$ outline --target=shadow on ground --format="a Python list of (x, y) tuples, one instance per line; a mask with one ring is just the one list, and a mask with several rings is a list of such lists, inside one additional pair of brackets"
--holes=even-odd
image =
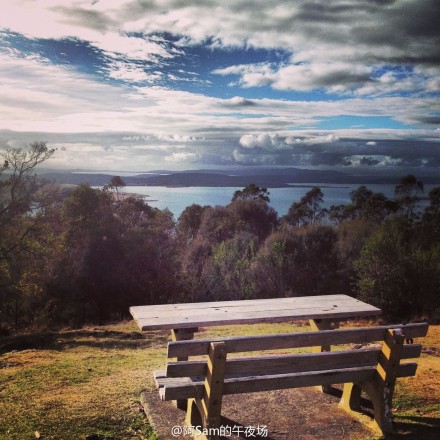
[[(415, 416), (403, 416), (395, 415), (393, 418), (393, 422), (395, 433), (388, 438), (394, 439), (417, 440), (436, 440), (439, 438), (440, 428), (440, 419), (438, 418)], [(373, 421), (373, 407), (371, 401), (362, 397), (360, 413), (368, 417)], [(342, 395), (342, 388), (333, 386), (330, 389), (330, 394), (339, 400)]]
[(435, 418), (416, 416), (398, 416), (394, 418), (395, 433), (391, 438), (395, 439), (416, 440), (436, 440), (439, 438), (440, 428), (440, 418)]
[(0, 339), (0, 355), (13, 351), (19, 351), (31, 349), (48, 349), (60, 351), (65, 349), (80, 346), (87, 346), (99, 348), (134, 349), (155, 347), (156, 346), (165, 346), (168, 339), (168, 334), (161, 332), (126, 332), (107, 330), (82, 330), (77, 330), (62, 332), (49, 332), (24, 335), (13, 337), (8, 337)]

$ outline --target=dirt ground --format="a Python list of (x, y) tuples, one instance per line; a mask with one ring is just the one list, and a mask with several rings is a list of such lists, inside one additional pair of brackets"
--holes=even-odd
[[(228, 395), (224, 396), (222, 405), (223, 425), (231, 428), (232, 435), (224, 438), (238, 439), (243, 438), (263, 438), (275, 440), (305, 440), (320, 439), (324, 440), (377, 438), (377, 433), (368, 428), (368, 416), (360, 416), (366, 418), (367, 424), (339, 409), (337, 404), (339, 400), (338, 396), (323, 394), (315, 388), (303, 388), (250, 394)], [(177, 409), (172, 402), (161, 402), (157, 392), (143, 392), (142, 399), (145, 411), (160, 440), (169, 440), (179, 438), (191, 439), (189, 435), (183, 435), (173, 436), (170, 429), (177, 424), (183, 426), (185, 417), (184, 411)], [(245, 434), (246, 427), (267, 429), (267, 434), (263, 430), (262, 435)]]

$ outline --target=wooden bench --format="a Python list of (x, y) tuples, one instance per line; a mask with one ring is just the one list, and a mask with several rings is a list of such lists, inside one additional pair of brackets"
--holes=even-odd
[[(414, 338), (425, 336), (429, 326), (425, 323), (415, 324), (329, 330), (258, 336), (175, 341), (168, 343), (168, 358), (187, 359), (192, 356), (208, 355), (206, 360), (181, 360), (167, 362), (166, 371), (155, 371), (155, 380), (162, 400), (173, 400), (188, 399), (186, 423), (193, 426), (202, 426), (207, 429), (220, 428), (222, 396), (228, 394), (244, 393), (333, 384), (345, 384), (340, 406), (348, 410), (359, 410), (362, 390), (368, 395), (373, 405), (375, 422), (384, 434), (392, 433), (392, 421), (391, 417), (392, 399), (396, 378), (415, 375), (417, 363), (400, 363), (400, 360), (420, 357), (421, 345), (417, 343), (404, 344)], [(317, 352), (301, 354), (254, 355), (246, 357), (227, 358), (229, 354), (236, 353), (335, 345), (342, 345), (337, 351)], [(359, 348), (347, 348), (347, 344), (368, 344), (376, 341), (382, 342), (380, 346), (363, 345)]]

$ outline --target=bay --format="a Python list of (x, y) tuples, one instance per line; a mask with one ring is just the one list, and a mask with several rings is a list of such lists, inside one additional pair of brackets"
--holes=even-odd
[[(174, 187), (152, 186), (126, 186), (123, 190), (127, 193), (135, 193), (144, 196), (149, 205), (161, 209), (169, 209), (177, 220), (185, 208), (193, 204), (216, 206), (225, 206), (230, 203), (235, 191), (243, 188), (233, 187)], [(270, 204), (277, 212), (279, 216), (285, 215), (292, 203), (297, 202), (314, 186), (320, 187), (324, 195), (324, 206), (329, 207), (333, 205), (347, 204), (351, 202), (350, 193), (358, 188), (361, 184), (322, 184), (311, 183), (298, 185), (294, 184), (288, 187), (278, 188), (268, 188), (270, 195)], [(394, 185), (384, 184), (371, 184), (366, 186), (374, 192), (380, 192), (389, 198), (394, 198)], [(425, 185), (425, 196), (437, 185)], [(421, 204), (426, 205), (428, 201), (422, 200)]]

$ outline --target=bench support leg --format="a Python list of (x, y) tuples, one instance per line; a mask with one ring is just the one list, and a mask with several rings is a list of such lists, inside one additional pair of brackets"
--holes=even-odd
[(404, 340), (404, 336), (401, 329), (397, 330), (388, 330), (385, 338), (376, 372), (376, 376), (374, 381), (366, 384), (365, 390), (372, 400), (374, 408), (374, 418), (376, 423), (384, 435), (392, 434), (393, 430), (392, 417), (392, 401), (398, 370), (401, 357)]
[[(347, 384), (347, 395), (345, 387), (341, 406), (345, 409), (353, 409), (350, 404), (353, 403), (355, 407), (358, 404), (357, 397), (360, 393), (360, 389), (364, 390), (370, 398), (373, 405), (375, 423), (385, 436), (393, 433), (392, 414), (392, 400), (403, 346), (404, 338), (401, 330), (388, 330), (384, 342), (376, 370), (374, 380), (357, 384)], [(348, 393), (351, 385), (352, 393)]]
[(190, 399), (187, 414), (186, 423), (192, 426), (199, 426), (206, 430), (208, 434), (196, 437), (202, 439), (213, 440), (220, 437), (220, 428), (221, 416), (222, 398), (227, 352), (225, 342), (212, 342), (210, 347), (207, 365), (207, 373), (205, 378), (204, 393), (202, 399)]
[[(339, 329), (339, 321), (328, 319), (313, 319), (308, 321), (313, 331), (328, 330)], [(318, 347), (313, 347), (313, 352), (326, 352), (331, 351), (331, 345), (325, 345)], [(331, 385), (323, 385), (316, 388), (327, 394), (331, 392)]]
[(362, 388), (358, 384), (350, 383), (345, 383), (343, 389), (343, 393), (339, 405), (342, 408), (348, 411), (353, 410), (351, 411), (356, 411), (360, 409), (360, 403)]
[[(194, 333), (198, 331), (198, 328), (184, 328), (182, 329), (171, 329), (171, 335), (172, 341), (190, 340), (194, 338)], [(187, 400), (183, 399), (175, 401), (176, 407), (183, 410), (187, 410)], [(178, 357), (176, 361), (184, 361), (188, 360), (188, 357)]]

